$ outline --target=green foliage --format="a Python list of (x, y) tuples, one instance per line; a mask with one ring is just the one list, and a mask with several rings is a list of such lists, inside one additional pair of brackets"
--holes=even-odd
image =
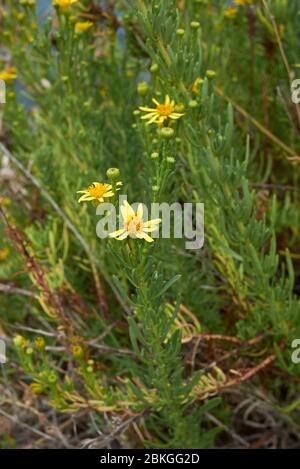
[[(288, 413), (292, 427), (298, 416), (299, 365), (291, 363), (292, 341), (300, 335), (299, 268), (299, 181), (299, 109), (290, 101), (291, 66), (297, 72), (296, 36), (300, 34), (296, 3), (279, 0), (245, 2), (229, 14), (224, 1), (122, 0), (105, 8), (100, 1), (97, 9), (87, 0), (65, 10), (57, 7), (42, 25), (31, 4), (6, 1), (2, 7), (0, 45), (11, 54), (11, 64), (16, 68), (17, 82), (7, 80), (7, 103), (3, 109), (3, 140), (13, 173), (6, 179), (0, 171), (1, 206), (0, 284), (8, 285), (1, 295), (0, 325), (13, 340), (10, 356), (19, 366), (10, 369), (11, 380), (21, 379), (39, 401), (44, 399), (60, 413), (75, 413), (87, 408), (104, 433), (112, 432), (114, 415), (136, 419), (144, 446), (170, 448), (206, 448), (216, 445), (216, 436), (230, 421), (235, 404), (223, 389), (251, 389), (253, 375), (280, 415)], [(157, 239), (151, 244), (142, 239), (97, 239), (96, 232), (97, 217), (93, 203), (79, 203), (76, 192), (96, 181), (109, 183), (105, 172), (111, 167), (118, 168), (129, 202), (205, 203), (205, 246), (199, 251), (187, 251), (183, 239)], [(144, 119), (152, 98), (167, 105), (166, 96), (170, 96), (177, 117), (148, 125)], [(94, 24), (79, 34), (74, 23), (90, 18)], [(112, 182), (113, 200), (117, 207), (116, 187)]]

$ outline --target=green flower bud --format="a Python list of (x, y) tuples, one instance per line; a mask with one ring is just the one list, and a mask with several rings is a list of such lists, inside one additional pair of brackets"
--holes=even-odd
[(29, 355), (33, 355), (34, 351), (32, 347), (30, 347), (26, 349), (26, 354)]
[(207, 78), (212, 79), (216, 76), (216, 72), (213, 70), (207, 70), (206, 73)]
[(179, 103), (175, 105), (175, 112), (182, 113), (184, 112), (185, 108), (184, 104), (183, 103)]
[(144, 82), (139, 82), (137, 86), (138, 95), (143, 96), (147, 95), (149, 91), (149, 87), (147, 82), (143, 81)]
[(192, 29), (198, 29), (200, 27), (200, 23), (197, 21), (192, 21), (190, 24)]
[(183, 35), (184, 37), (185, 31), (183, 28), (180, 28), (176, 30), (176, 33), (177, 35), (182, 37)]
[(113, 181), (119, 179), (120, 174), (120, 170), (117, 168), (109, 168), (106, 173), (107, 177), (111, 180)]
[(170, 164), (174, 164), (175, 162), (175, 158), (169, 156), (169, 157), (166, 158), (166, 161)]
[(157, 159), (159, 157), (159, 153), (157, 152), (153, 152), (151, 155), (151, 159)]
[(134, 116), (138, 116), (140, 113), (140, 111), (138, 110), (134, 110), (133, 113)]
[(198, 107), (198, 102), (195, 100), (190, 100), (188, 105), (189, 105), (190, 108), (194, 109)]
[(174, 129), (167, 127), (163, 127), (161, 130), (161, 136), (166, 139), (169, 139), (173, 137), (174, 133)]
[(43, 337), (37, 337), (35, 340), (34, 344), (36, 349), (40, 351), (43, 351), (44, 350), (46, 345), (45, 341)]
[(48, 382), (51, 384), (55, 384), (58, 380), (56, 373), (53, 371), (51, 371), (48, 376)]
[(153, 63), (150, 68), (150, 72), (152, 73), (156, 73), (157, 72), (159, 68), (157, 64), (155, 63)]
[(31, 383), (30, 386), (31, 391), (35, 394), (38, 395), (42, 393), (43, 391), (43, 385), (39, 383)]

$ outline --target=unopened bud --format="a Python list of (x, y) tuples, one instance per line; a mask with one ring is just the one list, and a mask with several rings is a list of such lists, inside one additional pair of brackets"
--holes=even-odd
[(111, 180), (113, 181), (114, 180), (118, 179), (120, 175), (120, 170), (117, 168), (109, 168), (106, 173), (107, 177)]
[(167, 127), (163, 127), (161, 130), (161, 136), (166, 139), (169, 139), (173, 137), (174, 133), (174, 129)]

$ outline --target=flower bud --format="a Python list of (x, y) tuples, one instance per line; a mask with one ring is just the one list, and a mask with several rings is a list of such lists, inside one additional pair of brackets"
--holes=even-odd
[(152, 73), (156, 73), (157, 72), (159, 68), (157, 64), (155, 63), (153, 63), (150, 68), (150, 72)]
[(177, 35), (182, 37), (183, 35), (184, 37), (185, 31), (185, 30), (181, 28), (180, 28), (176, 30), (176, 33)]
[(182, 103), (177, 103), (179, 104), (175, 105), (175, 109), (174, 107), (175, 112), (182, 113), (184, 112), (185, 108), (184, 104)]
[(165, 139), (169, 139), (173, 137), (174, 133), (174, 129), (167, 127), (163, 127), (161, 130), (161, 136)]
[(200, 23), (197, 21), (192, 21), (190, 24), (191, 28), (194, 29), (198, 29), (200, 27)]
[(53, 371), (51, 371), (48, 376), (48, 381), (50, 384), (54, 384), (56, 383), (58, 379), (56, 373)]
[(30, 383), (30, 388), (33, 393), (37, 395), (41, 394), (43, 391), (43, 385), (39, 383), (32, 383), (31, 385)]
[(216, 72), (213, 70), (207, 70), (206, 73), (207, 78), (212, 79), (216, 76)]
[(167, 163), (172, 164), (176, 163), (175, 162), (175, 158), (174, 158), (170, 156), (166, 158)]
[(73, 345), (71, 349), (72, 354), (73, 358), (75, 358), (77, 359), (82, 357), (83, 355), (83, 350), (81, 346), (79, 345)]
[(140, 96), (144, 96), (148, 94), (149, 88), (148, 83), (144, 81), (138, 83), (137, 88), (138, 93)]
[(109, 168), (106, 173), (107, 177), (111, 180), (113, 181), (118, 179), (120, 175), (120, 170), (117, 168)]
[(18, 348), (25, 348), (27, 342), (25, 338), (23, 336), (19, 335), (18, 335), (14, 337), (13, 341), (14, 345)]
[(188, 106), (192, 109), (194, 109), (198, 107), (198, 104), (196, 100), (190, 100), (188, 105), (190, 105)]
[(2, 248), (0, 248), (0, 261), (2, 261), (6, 260), (9, 255), (9, 251), (10, 252), (8, 248), (6, 247)]
[(45, 342), (44, 338), (42, 337), (37, 337), (35, 340), (34, 344), (36, 349), (40, 351), (43, 351), (44, 350), (46, 345)]

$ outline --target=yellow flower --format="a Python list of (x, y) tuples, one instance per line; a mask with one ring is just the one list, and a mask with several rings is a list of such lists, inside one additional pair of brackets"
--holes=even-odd
[(0, 248), (0, 261), (5, 261), (9, 255), (9, 251), (10, 252), (8, 248), (6, 247), (2, 248)]
[(37, 350), (41, 351), (45, 351), (44, 350), (46, 346), (45, 339), (42, 337), (40, 336), (35, 339), (34, 344)]
[(225, 9), (224, 13), (224, 17), (230, 19), (234, 19), (236, 16), (238, 11), (237, 8), (233, 7), (229, 7)]
[[(84, 194), (79, 198), (78, 202), (84, 202), (91, 201), (95, 200), (101, 203), (104, 202), (104, 198), (112, 197), (114, 195), (111, 184), (95, 182), (85, 190), (77, 191), (77, 193), (78, 193)], [(122, 183), (117, 181), (116, 185), (118, 186), (122, 185)]]
[(19, 335), (18, 335), (13, 338), (13, 344), (18, 348), (24, 349), (27, 345), (27, 341), (23, 336)]
[(197, 77), (192, 86), (192, 92), (196, 94), (198, 94), (200, 90), (200, 88), (204, 80), (200, 77)]
[(143, 119), (148, 120), (147, 125), (154, 123), (161, 125), (163, 124), (165, 120), (170, 119), (174, 119), (174, 120), (178, 119), (185, 114), (175, 112), (175, 101), (173, 100), (171, 101), (169, 96), (167, 95), (163, 104), (159, 103), (156, 99), (151, 99), (156, 106), (156, 108), (140, 107), (139, 110), (148, 113), (140, 118)]
[(87, 30), (92, 27), (94, 23), (90, 21), (82, 21), (84, 22), (79, 21), (75, 23), (75, 32), (78, 34), (85, 32)]
[(0, 79), (4, 80), (5, 81), (10, 81), (14, 80), (17, 76), (16, 69), (13, 67), (9, 67), (7, 68), (1, 72), (0, 73)]
[(30, 386), (31, 391), (35, 394), (38, 395), (42, 393), (43, 393), (44, 389), (43, 385), (39, 383), (31, 383)]
[(67, 9), (78, 1), (79, 0), (54, 0), (53, 4), (56, 6), (60, 7), (61, 9), (65, 10)]
[(123, 228), (120, 229), (110, 234), (110, 237), (116, 238), (118, 240), (123, 240), (128, 237), (134, 238), (143, 239), (149, 243), (155, 241), (147, 234), (157, 229), (157, 225), (161, 222), (161, 219), (155, 219), (144, 222), (143, 217), (143, 205), (139, 204), (136, 213), (133, 209), (129, 203), (125, 200), (120, 208), (122, 216), (123, 222)]
[(82, 357), (84, 352), (83, 351), (82, 347), (79, 345), (73, 345), (71, 349), (72, 355), (75, 358), (80, 358)]
[(244, 6), (249, 5), (253, 3), (253, 0), (234, 0), (234, 3), (237, 5)]

